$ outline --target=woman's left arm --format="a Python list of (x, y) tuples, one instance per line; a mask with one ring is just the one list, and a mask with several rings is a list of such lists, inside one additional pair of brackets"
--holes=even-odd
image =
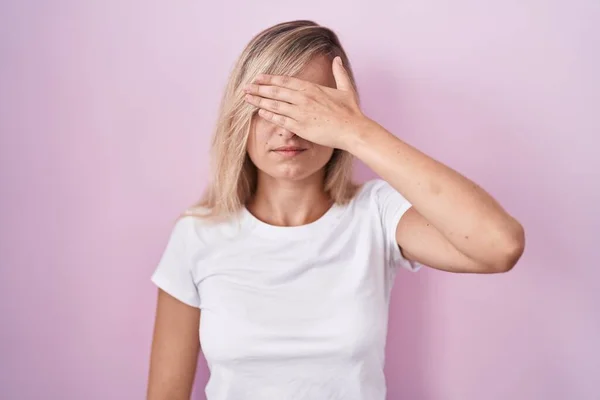
[(339, 57), (336, 57), (331, 65), (337, 88), (327, 87), (288, 76), (258, 75), (252, 82), (244, 87), (245, 100), (259, 108), (258, 114), (263, 118), (291, 131), (306, 140), (322, 145), (347, 150), (365, 163), (400, 193), (413, 205), (401, 219), (397, 227), (396, 239), (405, 257), (437, 269), (455, 272), (493, 273), (509, 271), (522, 255), (524, 247), (524, 232), (522, 226), (504, 210), (493, 198), (477, 185), (455, 171), (407, 144), (364, 115), (360, 109), (353, 84)]
[(399, 192), (413, 205), (400, 220), (396, 233), (397, 242), (406, 258), (434, 268), (452, 272), (493, 273), (510, 271), (524, 252), (524, 228), (478, 185), (452, 169), (428, 156), (396, 137), (376, 122), (365, 117), (345, 147)]

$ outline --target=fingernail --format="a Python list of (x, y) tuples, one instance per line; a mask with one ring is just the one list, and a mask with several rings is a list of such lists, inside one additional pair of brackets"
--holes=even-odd
[(340, 66), (343, 66), (342, 60), (340, 56), (337, 56), (337, 61)]

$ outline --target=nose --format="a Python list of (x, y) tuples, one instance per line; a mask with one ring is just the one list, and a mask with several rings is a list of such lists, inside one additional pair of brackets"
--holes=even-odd
[(279, 128), (278, 131), (278, 135), (287, 139), (290, 139), (294, 137), (295, 135), (294, 133), (284, 128)]

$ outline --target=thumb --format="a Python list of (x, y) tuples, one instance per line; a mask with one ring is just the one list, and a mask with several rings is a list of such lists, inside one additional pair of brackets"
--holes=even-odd
[(341, 57), (336, 56), (333, 61), (332, 69), (337, 89), (344, 91), (353, 91), (354, 89), (348, 74), (345, 68), (343, 67)]

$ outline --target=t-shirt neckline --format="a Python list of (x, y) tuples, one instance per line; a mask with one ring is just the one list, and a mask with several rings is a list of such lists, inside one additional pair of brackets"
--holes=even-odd
[(336, 223), (344, 207), (335, 202), (323, 215), (313, 222), (306, 224), (294, 226), (278, 226), (269, 224), (259, 219), (250, 212), (245, 205), (242, 208), (242, 217), (252, 228), (252, 232), (265, 236), (275, 238), (305, 238), (315, 234), (327, 226), (331, 226)]

